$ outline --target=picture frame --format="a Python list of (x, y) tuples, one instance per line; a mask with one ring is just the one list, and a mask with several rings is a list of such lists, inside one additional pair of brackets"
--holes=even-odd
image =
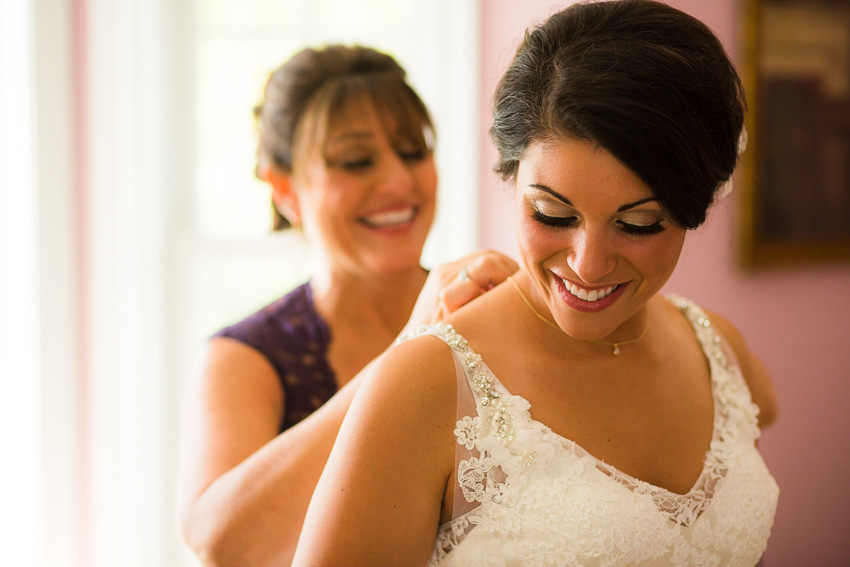
[(747, 95), (747, 149), (742, 153), (737, 181), (741, 192), (739, 258), (744, 267), (751, 268), (850, 260), (850, 0), (742, 0), (743, 31), (741, 75)]

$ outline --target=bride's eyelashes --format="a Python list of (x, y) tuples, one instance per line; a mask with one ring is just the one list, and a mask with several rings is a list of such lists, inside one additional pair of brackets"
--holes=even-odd
[(574, 216), (566, 217), (561, 217), (545, 215), (536, 208), (532, 216), (537, 222), (545, 226), (557, 228), (568, 228), (574, 225), (578, 218)]
[[(616, 224), (619, 230), (626, 234), (640, 236), (648, 236), (658, 234), (667, 229), (660, 218), (648, 224), (639, 224), (617, 220)], [(545, 214), (537, 207), (533, 206), (534, 210), (532, 214), (533, 219), (540, 224), (551, 228), (564, 229), (572, 227), (578, 222), (578, 216), (556, 216)]]
[(623, 232), (629, 234), (647, 236), (657, 234), (663, 232), (665, 228), (660, 220), (648, 225), (638, 225), (617, 221), (618, 225)]

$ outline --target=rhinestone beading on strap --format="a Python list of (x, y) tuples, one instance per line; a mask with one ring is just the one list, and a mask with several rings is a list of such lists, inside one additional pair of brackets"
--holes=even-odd
[(507, 407), (501, 399), (501, 395), (495, 387), (493, 379), (491, 375), (484, 366), (481, 356), (470, 349), (465, 338), (458, 334), (450, 324), (438, 324), (432, 328), (424, 325), (416, 328), (410, 334), (399, 338), (397, 343), (423, 334), (432, 333), (439, 336), (459, 355), (471, 377), (470, 382), (473, 389), (478, 395), (478, 403), (492, 412), (489, 421), (493, 432), (499, 440), (505, 443), (512, 441), (514, 436), (514, 429), (512, 425), (512, 419)]

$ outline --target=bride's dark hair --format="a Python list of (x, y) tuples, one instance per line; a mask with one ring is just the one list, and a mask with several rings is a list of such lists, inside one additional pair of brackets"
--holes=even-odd
[(494, 101), (494, 119), (490, 132), (500, 156), (495, 169), (505, 179), (515, 179), (520, 158), (531, 143), (549, 138), (581, 139), (600, 145), (633, 171), (650, 187), (674, 222), (688, 229), (701, 225), (719, 187), (730, 178), (736, 164), (745, 111), (745, 99), (739, 76), (718, 38), (701, 21), (663, 3), (647, 0), (623, 0), (575, 4), (551, 16), (548, 20), (529, 30), (498, 86)]

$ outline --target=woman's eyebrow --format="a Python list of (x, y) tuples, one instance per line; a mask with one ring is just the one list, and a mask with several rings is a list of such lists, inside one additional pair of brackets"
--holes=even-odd
[[(532, 183), (527, 186), (547, 193), (568, 205), (573, 206), (571, 202), (567, 198), (548, 187), (540, 184)], [(647, 202), (658, 201), (657, 197), (649, 197), (622, 206), (617, 209), (617, 212), (622, 212), (631, 209)]]
[(341, 133), (332, 137), (328, 141), (328, 145), (339, 144), (352, 140), (365, 140), (374, 137), (374, 133), (370, 131), (353, 131), (355, 130)]

